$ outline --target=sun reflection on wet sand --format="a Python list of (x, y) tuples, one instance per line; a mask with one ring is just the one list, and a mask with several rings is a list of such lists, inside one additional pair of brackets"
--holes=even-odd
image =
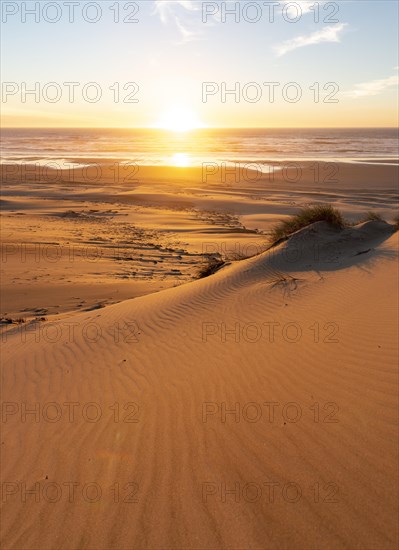
[(176, 153), (172, 156), (171, 161), (173, 166), (180, 167), (187, 167), (191, 165), (191, 158), (185, 153)]

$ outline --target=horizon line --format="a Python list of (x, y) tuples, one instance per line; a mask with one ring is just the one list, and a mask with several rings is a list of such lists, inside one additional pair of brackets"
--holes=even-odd
[(302, 129), (359, 129), (395, 129), (399, 130), (399, 125), (397, 126), (211, 126), (194, 128), (182, 131), (176, 131), (166, 128), (142, 126), (0, 126), (0, 130), (10, 130), (14, 129), (31, 130), (41, 130), (48, 129), (61, 130), (78, 129), (101, 130), (155, 130), (173, 133), (179, 133), (183, 134), (192, 132), (223, 129), (230, 130), (253, 130), (257, 129), (261, 130)]

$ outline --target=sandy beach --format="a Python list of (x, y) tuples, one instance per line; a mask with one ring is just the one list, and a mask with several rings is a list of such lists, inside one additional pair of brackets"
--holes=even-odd
[(386, 163), (363, 164), (348, 163), (281, 161), (283, 169), (265, 174), (233, 167), (223, 170), (220, 165), (188, 168), (139, 166), (133, 182), (124, 182), (123, 171), (115, 184), (115, 171), (110, 168), (111, 162), (87, 168), (58, 171), (27, 165), (2, 165), (2, 220), (1, 263), (3, 286), (1, 317), (15, 319), (40, 317), (103, 306), (192, 281), (215, 260), (230, 261), (260, 254), (270, 246), (269, 231), (275, 223), (297, 212), (298, 208), (321, 203), (333, 203), (352, 223), (360, 220), (368, 210), (376, 212), (388, 221), (392, 221), (397, 213), (397, 165)]
[[(397, 211), (397, 164), (370, 159), (370, 163), (335, 162), (335, 181), (315, 181), (312, 161), (300, 161), (301, 178), (293, 183), (289, 171), (276, 171), (273, 175), (235, 174), (221, 181), (221, 173), (205, 174), (202, 168), (141, 167), (135, 183), (115, 182), (108, 165), (102, 165), (101, 179), (89, 183), (81, 168), (63, 176), (22, 172), (14, 166), (2, 165), (2, 417), (3, 547), (9, 549), (228, 549), (395, 549), (397, 544), (397, 489), (398, 235), (393, 224)], [(349, 224), (340, 230), (321, 220), (270, 247), (270, 231), (276, 223), (296, 214), (301, 208), (328, 203), (339, 209)], [(370, 210), (385, 220), (360, 221)], [(318, 162), (323, 174), (329, 163)]]

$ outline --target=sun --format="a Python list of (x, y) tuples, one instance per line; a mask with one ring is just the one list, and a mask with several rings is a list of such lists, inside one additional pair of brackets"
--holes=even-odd
[(178, 106), (169, 109), (162, 117), (157, 127), (175, 132), (187, 132), (187, 131), (199, 128), (204, 128), (204, 126), (192, 110), (186, 107)]

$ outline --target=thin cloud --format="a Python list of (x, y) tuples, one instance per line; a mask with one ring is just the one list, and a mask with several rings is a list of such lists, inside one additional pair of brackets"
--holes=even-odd
[[(294, 18), (297, 16), (304, 15), (315, 9), (315, 4), (314, 0), (296, 0), (294, 3), (290, 0), (282, 0), (282, 8), (286, 7), (287, 12), (287, 16)], [(318, 4), (319, 4), (319, 10), (322, 5), (326, 3), (326, 0), (320, 0)]]
[(282, 56), (289, 52), (299, 48), (311, 45), (315, 45), (321, 43), (335, 43), (340, 42), (340, 36), (343, 31), (348, 25), (347, 23), (342, 23), (336, 25), (328, 26), (319, 31), (314, 32), (308, 35), (298, 36), (275, 46), (274, 48), (278, 56)]
[(190, 12), (198, 11), (200, 8), (197, 1), (192, 0), (155, 0), (154, 13), (160, 17), (161, 22), (165, 25), (174, 24), (179, 32), (183, 42), (194, 40), (198, 38), (200, 34), (197, 30), (193, 30), (193, 26), (189, 19)]
[(399, 79), (398, 75), (393, 75), (387, 78), (374, 80), (367, 82), (356, 84), (354, 88), (343, 95), (349, 98), (355, 98), (379, 95), (389, 88), (397, 87), (399, 83)]

